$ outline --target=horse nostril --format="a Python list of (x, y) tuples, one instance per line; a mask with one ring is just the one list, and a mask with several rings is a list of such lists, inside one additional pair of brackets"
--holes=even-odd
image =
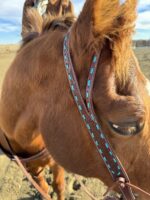
[(143, 120), (142, 122), (137, 121), (137, 122), (120, 123), (115, 124), (117, 123), (115, 123), (109, 122), (110, 128), (115, 132), (122, 135), (126, 136), (135, 135), (139, 133), (143, 130), (145, 122), (144, 124)]

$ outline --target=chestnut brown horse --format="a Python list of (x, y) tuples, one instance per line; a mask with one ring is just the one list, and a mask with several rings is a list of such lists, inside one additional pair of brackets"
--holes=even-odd
[[(85, 99), (85, 92), (87, 80), (93, 52), (101, 52), (96, 75), (93, 92), (93, 100), (94, 108), (103, 131), (105, 133), (117, 155), (120, 159), (128, 174), (132, 183), (145, 190), (150, 193), (150, 129), (149, 124), (150, 118), (149, 114), (150, 108), (150, 84), (141, 71), (132, 49), (132, 38), (136, 17), (137, 0), (126, 0), (125, 4), (120, 4), (119, 0), (86, 0), (84, 7), (78, 19), (72, 26), (70, 30), (70, 49), (73, 64), (83, 99)], [(0, 106), (0, 122), (1, 128), (5, 133), (16, 153), (23, 152), (34, 153), (44, 146), (44, 141), (52, 157), (62, 166), (69, 171), (88, 177), (94, 177), (103, 181), (106, 185), (111, 186), (113, 182), (89, 135), (86, 127), (78, 111), (71, 93), (66, 73), (63, 56), (63, 44), (64, 38), (69, 29), (65, 26), (58, 26), (59, 23), (55, 23), (53, 30), (46, 31), (32, 41), (21, 48), (6, 75), (3, 85)], [(140, 200), (148, 200), (149, 198), (138, 192)]]

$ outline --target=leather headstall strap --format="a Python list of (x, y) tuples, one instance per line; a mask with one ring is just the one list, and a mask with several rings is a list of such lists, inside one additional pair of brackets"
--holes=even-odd
[(100, 55), (94, 55), (93, 58), (90, 70), (89, 71), (89, 77), (87, 82), (86, 93), (86, 105), (81, 94), (78, 83), (73, 66), (70, 53), (69, 46), (69, 37), (70, 33), (68, 32), (64, 39), (64, 48), (63, 46), (64, 61), (67, 74), (71, 90), (79, 111), (84, 122), (90, 135), (93, 140), (96, 147), (110, 174), (112, 177), (113, 181), (118, 183), (119, 181), (119, 187), (123, 195), (125, 200), (135, 200), (134, 194), (133, 193), (131, 187), (126, 184), (126, 183), (130, 183), (129, 177), (128, 176), (126, 172), (118, 158), (112, 149), (112, 148), (104, 133), (102, 131), (101, 127), (98, 122), (96, 115), (94, 111), (92, 99), (92, 94), (93, 86), (95, 78), (96, 71)]
[[(41, 155), (48, 156), (48, 151), (45, 149), (44, 149), (40, 152), (35, 155), (32, 156), (28, 158), (20, 158), (14, 153), (12, 148), (7, 138), (3, 132), (1, 132), (0, 135), (0, 147), (4, 153), (6, 153), (7, 156), (14, 161), (16, 161), (16, 162), (26, 177), (29, 181), (42, 196), (43, 198), (47, 200), (51, 200), (50, 196), (44, 192), (42, 188), (37, 184), (30, 174), (26, 169), (23, 165), (29, 162), (33, 161), (40, 158), (38, 157), (40, 156), (44, 157)], [(7, 150), (5, 150), (3, 146), (1, 145), (3, 144)]]

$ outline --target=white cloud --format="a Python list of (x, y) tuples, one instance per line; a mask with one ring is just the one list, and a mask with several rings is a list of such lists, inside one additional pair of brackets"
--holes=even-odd
[(138, 17), (137, 24), (136, 28), (139, 29), (150, 30), (150, 11), (147, 11), (139, 13)]
[(16, 16), (20, 17), (20, 16), (22, 13), (22, 11), (24, 0), (11, 0), (13, 1), (7, 0), (3, 0), (1, 3), (1, 8), (0, 17), (6, 16), (10, 17), (12, 16)]
[(142, 8), (147, 6), (150, 5), (150, 1), (148, 0), (140, 0), (139, 2), (139, 6)]
[(6, 33), (7, 31), (7, 33), (12, 32), (14, 32), (18, 30), (18, 26), (17, 25), (7, 24), (9, 23), (4, 23), (2, 24), (1, 24), (0, 28), (0, 32), (2, 32)]

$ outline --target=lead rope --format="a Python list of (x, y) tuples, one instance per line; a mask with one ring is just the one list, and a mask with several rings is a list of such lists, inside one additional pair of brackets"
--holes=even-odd
[(82, 187), (84, 191), (92, 200), (98, 200), (95, 196), (94, 198), (94, 194), (93, 196), (92, 194), (82, 182), (79, 177), (78, 175), (74, 175), (76, 179), (79, 183), (81, 185), (81, 189)]
[(150, 193), (149, 193), (142, 189), (134, 185), (135, 184), (127, 183), (126, 184), (125, 179), (121, 178), (117, 181), (109, 188), (108, 189), (104, 195), (102, 196), (106, 196), (109, 192), (114, 190), (115, 189), (121, 184), (123, 188), (124, 187), (126, 186), (126, 185), (143, 194), (148, 197), (150, 197)]
[(18, 157), (19, 156), (13, 155), (14, 158), (16, 162), (26, 177), (29, 181), (36, 189), (44, 198), (44, 199), (48, 200), (52, 200), (49, 195), (44, 192), (39, 185), (35, 182), (30, 174), (30, 172), (29, 174), (23, 165)]
[[(16, 161), (16, 162), (22, 171), (23, 173), (29, 181), (41, 195), (42, 197), (43, 195), (44, 199), (48, 200), (52, 200), (49, 195), (44, 192), (43, 189), (41, 189), (39, 185), (36, 183), (32, 177), (29, 172), (27, 172), (26, 168), (25, 168), (20, 159), (17, 155), (15, 155), (11, 146), (8, 140), (4, 134), (2, 133), (3, 140), (7, 146), (7, 147), (9, 150), (12, 157), (12, 160), (15, 161)], [(24, 161), (26, 160), (25, 158)]]
[[(107, 190), (103, 195), (105, 197), (107, 197), (108, 193), (115, 190), (121, 183), (124, 188), (125, 185), (126, 184), (135, 190), (138, 191), (148, 197), (150, 197), (150, 193), (149, 193), (134, 185), (130, 183), (125, 183), (124, 179), (121, 179), (116, 182), (109, 188)], [(75, 175), (76, 180), (80, 183), (81, 187), (88, 196), (93, 200), (100, 200), (95, 197), (94, 196), (82, 182), (79, 177), (78, 175)], [(108, 197), (109, 199), (109, 196)]]
[(130, 186), (132, 188), (137, 191), (138, 191), (146, 196), (150, 197), (150, 193), (149, 193), (138, 187), (130, 183), (126, 183), (126, 185)]

